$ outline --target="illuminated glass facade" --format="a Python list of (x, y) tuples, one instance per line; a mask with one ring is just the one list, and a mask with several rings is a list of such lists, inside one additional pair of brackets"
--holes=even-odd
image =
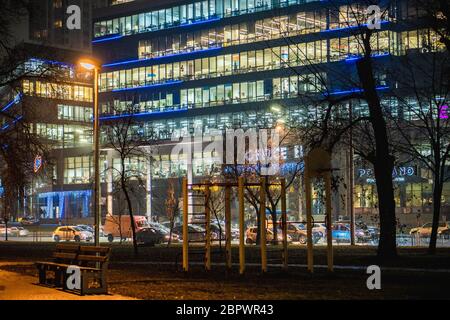
[(211, 20), (244, 15), (262, 11), (268, 11), (275, 8), (292, 6), (312, 2), (316, 0), (212, 0), (206, 0), (177, 6), (144, 12), (138, 14), (122, 16), (117, 18), (99, 21), (94, 24), (94, 37), (101, 37), (107, 35), (129, 35), (185, 26), (197, 23), (205, 23)]
[(37, 176), (33, 181), (30, 193), (34, 199), (26, 199), (31, 214), (43, 219), (53, 220), (70, 218), (83, 219), (90, 216), (90, 207), (91, 195), (90, 188), (91, 180), (92, 162), (87, 161), (92, 151), (93, 136), (92, 125), (93, 103), (93, 91), (92, 76), (86, 73), (80, 73), (72, 64), (40, 59), (31, 59), (24, 64), (22, 71), (27, 75), (21, 81), (20, 93), (16, 103), (11, 105), (11, 109), (26, 116), (32, 130), (50, 150), (50, 159), (43, 159), (50, 169), (47, 175)]
[[(357, 90), (351, 84), (341, 81), (342, 74), (353, 78), (355, 62), (363, 51), (361, 44), (353, 33), (367, 10), (359, 4), (336, 6), (325, 1), (285, 0), (209, 0), (205, 1), (185, 1), (175, 6), (151, 5), (137, 13), (131, 3), (123, 5), (120, 13), (100, 15), (94, 23), (94, 52), (101, 57), (106, 57), (99, 79), (102, 120), (112, 121), (132, 116), (140, 123), (132, 130), (135, 134), (151, 136), (165, 140), (191, 133), (200, 126), (205, 134), (217, 129), (266, 127), (284, 123), (301, 125), (321, 118), (323, 109), (309, 101), (324, 94), (325, 86), (329, 91), (325, 94), (337, 96)], [(386, 10), (382, 18), (381, 29), (375, 31), (372, 42), (374, 63), (387, 64), (410, 52), (421, 54), (443, 51), (437, 34), (425, 26), (405, 23), (409, 19), (419, 19), (421, 14), (411, 1), (399, 1)], [(187, 167), (184, 159), (171, 159), (168, 152), (162, 152), (147, 172), (156, 180), (186, 176)], [(397, 207), (416, 207), (417, 202), (406, 200), (411, 195), (430, 188), (427, 175), (418, 170), (414, 180), (410, 177), (397, 181), (403, 191), (398, 193)], [(411, 113), (399, 111), (397, 100), (384, 94), (389, 88), (398, 85), (389, 80), (388, 72), (379, 67), (375, 76), (383, 105), (394, 115), (409, 118)], [(368, 206), (374, 210), (373, 200), (365, 188), (372, 190), (373, 185), (363, 179), (357, 181), (355, 207), (362, 212)], [(211, 156), (199, 155), (192, 169), (194, 176), (201, 176), (211, 171)], [(352, 115), (368, 115), (367, 106), (363, 103), (354, 103)], [(294, 145), (287, 150), (287, 159), (295, 160), (301, 145)], [(273, 105), (282, 106), (283, 114), (272, 111)], [(450, 192), (445, 188), (445, 202), (450, 203)]]

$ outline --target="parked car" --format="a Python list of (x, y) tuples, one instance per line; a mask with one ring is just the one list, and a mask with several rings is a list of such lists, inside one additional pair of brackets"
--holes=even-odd
[[(188, 240), (191, 241), (205, 241), (206, 235), (206, 230), (202, 227), (198, 225), (190, 225), (192, 224), (188, 225), (188, 232), (189, 236)], [(174, 226), (173, 231), (178, 235), (180, 239), (183, 239), (183, 230), (182, 225), (178, 224)]]
[[(163, 234), (164, 236), (164, 241), (162, 242), (168, 242), (170, 237), (170, 229), (159, 223), (155, 222), (151, 222), (149, 223), (150, 227), (151, 227), (157, 230)], [(178, 242), (180, 239), (179, 235), (172, 231), (172, 238), (171, 242), (174, 243), (174, 242)]]
[[(211, 223), (210, 226), (211, 231), (214, 235), (213, 239), (216, 240), (225, 240), (226, 238), (225, 226), (224, 224), (219, 225), (218, 223)], [(220, 234), (220, 238), (219, 236)]]
[(0, 235), (4, 236), (4, 234), (5, 236), (7, 232), (9, 236), (10, 234), (11, 236), (11, 228), (8, 227), (7, 229), (5, 225), (0, 225)]
[(30, 216), (21, 218), (18, 219), (22, 226), (26, 226), (39, 225), (40, 223), (39, 219), (36, 218), (32, 216)]
[[(122, 237), (123, 239), (132, 238), (132, 229), (130, 216), (128, 214), (120, 215), (107, 216), (103, 227), (104, 231), (104, 235), (108, 236), (108, 242), (113, 242), (115, 238)], [(147, 218), (144, 216), (134, 216), (135, 225), (136, 229), (136, 235), (142, 228), (148, 228)]]
[[(289, 236), (291, 236), (292, 240), (300, 242), (300, 244), (305, 245), (307, 242), (307, 230), (305, 225), (301, 223), (289, 223), (287, 226), (287, 231)], [(312, 235), (313, 241), (314, 244), (318, 242), (322, 237), (322, 233), (313, 229)]]
[(370, 240), (373, 241), (377, 241), (379, 238), (379, 228), (372, 226), (367, 226), (367, 231), (370, 237)]
[[(257, 235), (257, 231), (258, 227), (251, 227), (246, 230), (246, 232), (245, 236), (246, 240), (245, 239), (246, 244), (252, 244), (256, 243)], [(274, 238), (274, 236), (273, 232), (270, 228), (266, 228), (266, 240), (267, 242), (271, 242)], [(278, 241), (283, 241), (283, 235), (281, 229), (278, 229), (277, 235)], [(288, 242), (292, 242), (292, 238), (288, 233), (287, 238)]]
[(350, 229), (347, 225), (337, 223), (339, 224), (333, 224), (332, 227), (332, 237), (334, 241), (335, 239), (337, 243), (346, 242), (350, 242), (351, 240), (351, 234)]
[(52, 237), (55, 242), (64, 241), (72, 241), (72, 240), (76, 242), (85, 241), (90, 242), (93, 238), (92, 233), (85, 231), (80, 228), (76, 226), (59, 226), (61, 227), (57, 227), (53, 233)]
[(13, 236), (18, 237), (25, 237), (29, 235), (29, 231), (22, 227), (11, 227), (10, 230), (10, 232)]
[(313, 232), (318, 232), (323, 236), (321, 237), (326, 237), (327, 229), (326, 225), (323, 223), (314, 223), (312, 228)]
[(443, 228), (440, 232), (438, 229), (438, 235), (444, 238), (445, 239), (450, 239), (450, 226), (448, 223), (447, 225), (448, 227), (444, 229)]
[[(219, 240), (219, 234), (221, 234), (221, 240), (225, 240), (226, 238), (226, 229), (225, 222), (221, 221), (220, 220), (220, 224), (215, 220), (211, 222), (210, 227), (213, 234), (213, 236), (215, 240)], [(239, 229), (235, 228), (231, 225), (231, 239), (234, 240), (239, 239)]]
[(169, 228), (166, 226), (158, 222), (150, 222), (148, 223), (150, 227), (152, 227), (164, 230), (168, 232), (170, 232), (170, 228)]
[(162, 231), (162, 229), (160, 229), (152, 227), (147, 227), (145, 228), (141, 228), (136, 234), (136, 240), (139, 245), (147, 245), (154, 246), (155, 244), (159, 244), (165, 242), (167, 234)]
[[(355, 241), (361, 243), (368, 243), (366, 242), (372, 241), (372, 235), (366, 228), (366, 230), (356, 227), (355, 230)], [(351, 227), (349, 226), (348, 226), (349, 228)]]
[[(431, 236), (432, 228), (432, 223), (427, 223), (423, 225), (423, 226), (411, 229), (410, 232), (411, 235), (417, 235), (421, 237), (429, 237)], [(447, 233), (449, 228), (450, 228), (450, 224), (447, 222), (440, 222), (438, 226), (438, 234)]]
[[(161, 223), (160, 224), (170, 230), (171, 221), (170, 223), (170, 221), (166, 221)], [(176, 225), (176, 223), (173, 224)]]
[(78, 227), (85, 231), (91, 232), (93, 235), (95, 232), (95, 231), (93, 227), (88, 225), (77, 225), (77, 227)]
[[(306, 229), (306, 224), (298, 222), (294, 222), (292, 223), (288, 223), (288, 234), (292, 237), (292, 241), (297, 241), (301, 243), (299, 244), (305, 244), (307, 243), (308, 233)], [(312, 231), (313, 243), (315, 244), (321, 240), (319, 239), (321, 239), (326, 236), (326, 232), (322, 233), (323, 232), (317, 229), (318, 228), (313, 227)]]

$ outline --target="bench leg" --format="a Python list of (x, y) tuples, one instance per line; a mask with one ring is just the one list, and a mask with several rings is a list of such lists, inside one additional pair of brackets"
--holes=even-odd
[(61, 287), (65, 289), (66, 287), (65, 273), (64, 270), (60, 269), (56, 269), (54, 273), (55, 279), (55, 286), (59, 288)]
[(90, 292), (89, 287), (89, 278), (90, 278), (88, 273), (82, 273), (81, 278), (81, 288), (80, 292), (81, 296), (85, 296), (84, 295), (89, 293)]
[[(82, 296), (86, 294), (107, 294), (108, 292), (107, 278), (106, 277), (103, 273), (91, 272), (84, 272), (83, 274), (82, 272), (81, 287), (81, 294)], [(91, 280), (95, 280), (99, 283), (100, 287), (96, 288), (89, 288), (89, 283)]]
[(101, 278), (101, 288), (103, 289), (103, 293), (106, 294), (108, 293), (108, 290), (107, 277), (104, 271), (100, 274)]
[(39, 284), (44, 285), (42, 284), (46, 284), (47, 280), (46, 277), (46, 269), (44, 267), (40, 267), (39, 270)]

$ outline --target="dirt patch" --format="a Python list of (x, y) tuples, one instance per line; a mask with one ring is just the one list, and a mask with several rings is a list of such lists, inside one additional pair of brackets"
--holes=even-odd
[[(189, 274), (168, 270), (163, 266), (113, 265), (109, 272), (109, 284), (111, 293), (142, 299), (153, 300), (261, 300), (344, 299), (450, 299), (450, 293), (440, 288), (448, 288), (450, 284), (450, 277), (437, 274), (420, 274), (393, 272), (389, 272), (382, 275), (382, 290), (371, 291), (367, 289), (366, 284), (367, 275), (361, 271), (336, 271), (333, 275), (323, 271), (319, 271), (312, 275), (300, 270), (291, 270), (287, 272), (272, 270), (269, 274), (261, 275), (257, 268), (249, 268), (246, 277), (238, 276), (236, 269), (229, 275), (220, 267), (208, 273), (204, 272), (202, 268), (192, 268)], [(9, 265), (1, 267), (6, 270), (37, 277), (37, 272), (33, 265)]]

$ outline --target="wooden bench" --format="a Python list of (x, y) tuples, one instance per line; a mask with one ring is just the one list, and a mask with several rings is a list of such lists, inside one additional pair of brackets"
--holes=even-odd
[[(110, 254), (110, 247), (104, 247), (83, 246), (70, 244), (57, 244), (55, 252), (53, 254), (53, 261), (49, 262), (36, 262), (35, 264), (39, 272), (39, 284), (44, 285), (50, 285), (68, 290), (67, 285), (67, 280), (70, 274), (67, 274), (67, 269), (71, 266), (76, 266), (80, 268), (81, 278), (81, 283), (80, 294), (108, 294), (107, 281), (107, 272)], [(49, 272), (54, 274), (52, 279), (47, 277)]]

